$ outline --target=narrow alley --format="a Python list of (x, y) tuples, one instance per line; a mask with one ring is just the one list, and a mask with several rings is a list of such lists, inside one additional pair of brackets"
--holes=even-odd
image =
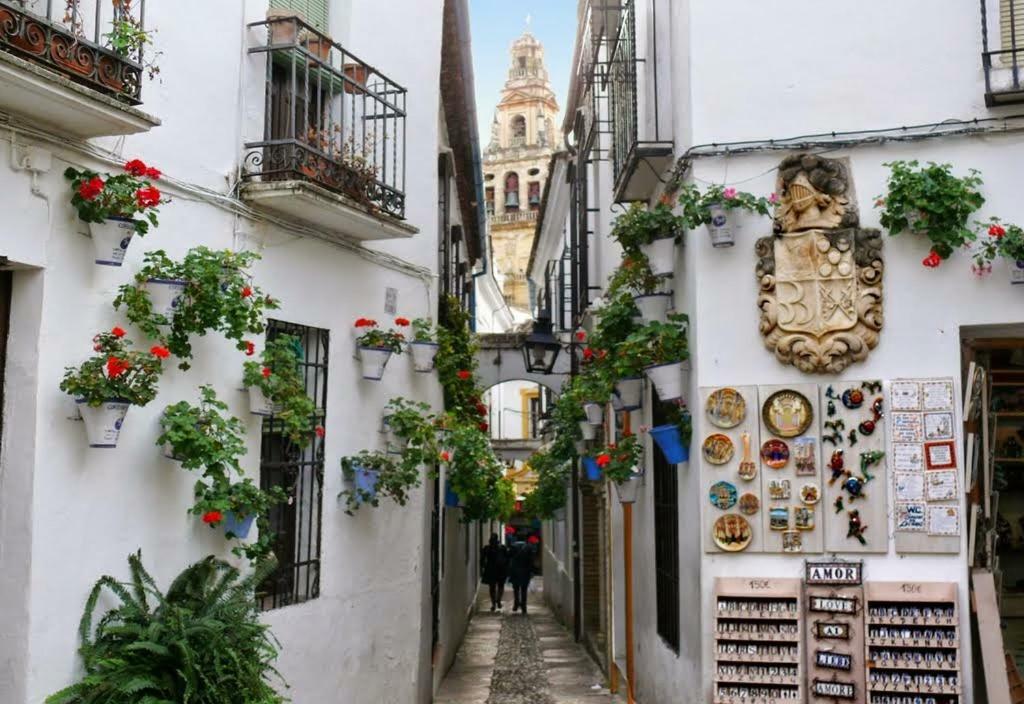
[(625, 701), (610, 693), (603, 685), (603, 677), (590, 658), (555, 619), (544, 603), (542, 591), (531, 592), (528, 599), (528, 616), (511, 612), (509, 600), (503, 612), (490, 613), (488, 596), (485, 590), (480, 590), (477, 600), (477, 612), (470, 623), (464, 640), (453, 665), (434, 699), (434, 704), (613, 704)]

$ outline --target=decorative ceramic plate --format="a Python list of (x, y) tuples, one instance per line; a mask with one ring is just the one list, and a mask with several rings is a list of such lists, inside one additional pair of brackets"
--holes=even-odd
[(762, 417), (765, 425), (772, 434), (785, 438), (791, 438), (801, 435), (807, 431), (813, 420), (813, 409), (811, 404), (804, 395), (796, 391), (787, 389), (779, 391), (771, 395), (765, 402), (762, 409)]
[(738, 552), (744, 550), (750, 543), (752, 539), (752, 531), (749, 523), (744, 517), (738, 514), (727, 514), (718, 518), (712, 527), (712, 536), (715, 543), (721, 550), (729, 552)]
[(746, 515), (754, 515), (759, 511), (760, 505), (760, 498), (755, 494), (747, 492), (740, 496), (738, 503), (740, 512)]
[(813, 484), (804, 484), (800, 490), (800, 496), (801, 500), (804, 504), (811, 505), (817, 504), (820, 499), (820, 491), (817, 485)]
[(717, 427), (726, 429), (735, 427), (741, 423), (746, 416), (746, 403), (740, 392), (732, 388), (723, 388), (715, 391), (708, 397), (705, 408), (710, 422)]
[(789, 461), (790, 455), (789, 447), (784, 441), (776, 439), (772, 439), (763, 443), (760, 454), (762, 459), (766, 466), (775, 469), (780, 469), (786, 466)]
[(709, 492), (709, 497), (712, 505), (722, 510), (727, 510), (733, 507), (737, 502), (737, 488), (732, 484), (725, 481), (719, 481), (711, 486)]
[(710, 464), (719, 465), (725, 464), (731, 460), (734, 454), (735, 449), (732, 441), (728, 436), (718, 433), (707, 437), (703, 444), (702, 452), (704, 457)]

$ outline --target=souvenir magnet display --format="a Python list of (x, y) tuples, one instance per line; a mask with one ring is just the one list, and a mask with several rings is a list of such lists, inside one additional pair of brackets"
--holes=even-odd
[(740, 512), (745, 515), (753, 515), (757, 513), (760, 507), (760, 500), (757, 495), (749, 492), (747, 492), (740, 496), (738, 503)]
[(746, 403), (741, 393), (733, 388), (723, 388), (715, 391), (709, 396), (705, 405), (705, 409), (710, 422), (717, 427), (725, 429), (733, 428), (742, 423), (746, 415)]
[(732, 484), (725, 481), (720, 481), (712, 485), (709, 494), (709, 498), (712, 505), (722, 510), (727, 510), (733, 507), (737, 501), (737, 488)]
[(736, 514), (726, 514), (716, 520), (713, 529), (713, 538), (716, 545), (725, 552), (738, 552), (744, 550), (749, 544), (752, 538), (752, 533), (750, 525), (742, 515)]
[(757, 471), (757, 466), (751, 456), (751, 440), (749, 432), (744, 432), (741, 437), (743, 448), (743, 456), (739, 466), (738, 473), (739, 477), (746, 481), (751, 481), (756, 477)]
[(773, 439), (763, 443), (761, 450), (761, 458), (765, 465), (773, 469), (780, 469), (786, 466), (788, 463), (790, 455), (789, 448), (783, 440)]
[(702, 450), (705, 460), (711, 464), (718, 465), (723, 465), (729, 462), (732, 458), (734, 454), (734, 446), (732, 440), (725, 434), (717, 433), (709, 436), (704, 441)]
[(781, 390), (772, 394), (765, 402), (762, 409), (762, 417), (765, 425), (771, 433), (783, 438), (791, 438), (804, 434), (814, 421), (812, 405), (804, 395), (794, 390)]

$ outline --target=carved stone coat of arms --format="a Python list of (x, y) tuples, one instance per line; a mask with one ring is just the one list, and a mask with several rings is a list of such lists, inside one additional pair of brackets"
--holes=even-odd
[(760, 328), (766, 345), (781, 363), (792, 364), (807, 373), (838, 373), (854, 361), (862, 361), (878, 343), (882, 323), (882, 238), (879, 230), (859, 228), (856, 200), (848, 162), (801, 153), (786, 159), (779, 166), (777, 185), (780, 201), (776, 214), (775, 235), (757, 240)]

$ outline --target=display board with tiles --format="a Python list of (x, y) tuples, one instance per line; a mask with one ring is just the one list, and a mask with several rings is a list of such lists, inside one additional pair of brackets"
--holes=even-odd
[(863, 588), (861, 582), (863, 563), (807, 562), (806, 569), (804, 600), (805, 609), (807, 686), (808, 702), (824, 704), (843, 700), (864, 701), (865, 683), (864, 653)]

